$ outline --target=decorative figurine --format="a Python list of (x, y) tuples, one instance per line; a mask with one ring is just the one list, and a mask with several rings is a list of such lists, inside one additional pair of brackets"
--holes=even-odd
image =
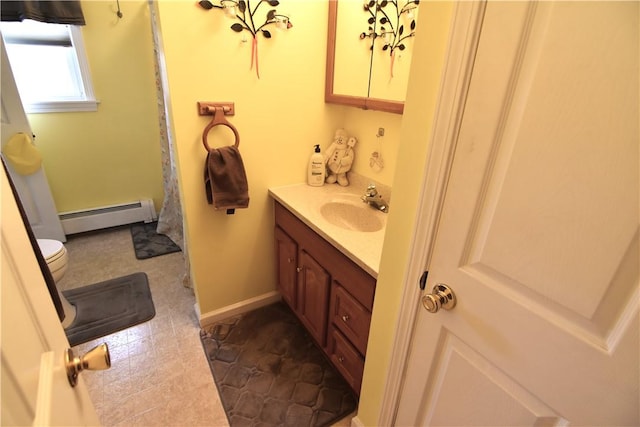
[(353, 148), (357, 140), (353, 137), (349, 137), (344, 129), (338, 129), (335, 133), (334, 141), (325, 152), (325, 162), (327, 166), (327, 174), (326, 183), (333, 183), (337, 182), (340, 186), (348, 186), (349, 182), (347, 178), (347, 173), (350, 169), (354, 159), (354, 152)]

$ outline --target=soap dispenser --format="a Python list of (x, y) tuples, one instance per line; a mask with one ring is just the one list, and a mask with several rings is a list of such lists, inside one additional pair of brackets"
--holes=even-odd
[(313, 186), (322, 186), (325, 181), (326, 170), (324, 160), (324, 158), (321, 153), (320, 146), (316, 144), (315, 146), (314, 153), (311, 155), (308, 166), (308, 172), (307, 181), (308, 185)]

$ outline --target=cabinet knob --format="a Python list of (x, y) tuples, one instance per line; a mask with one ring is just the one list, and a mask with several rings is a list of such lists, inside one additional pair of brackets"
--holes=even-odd
[(288, 263), (291, 263), (295, 260), (291, 257), (288, 257), (287, 260)]
[(345, 322), (349, 322), (348, 321), (350, 318), (348, 314), (346, 314), (342, 316), (342, 320)]
[(338, 359), (339, 362), (342, 363), (344, 362), (344, 358), (343, 356), (339, 356)]
[(296, 270), (299, 274), (302, 270), (302, 267), (296, 267)]

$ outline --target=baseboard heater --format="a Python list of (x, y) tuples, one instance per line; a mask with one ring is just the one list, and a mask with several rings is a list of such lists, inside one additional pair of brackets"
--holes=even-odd
[(121, 204), (63, 213), (59, 214), (63, 229), (66, 235), (102, 229), (111, 227), (139, 222), (149, 223), (158, 219), (152, 199), (144, 199), (129, 203)]

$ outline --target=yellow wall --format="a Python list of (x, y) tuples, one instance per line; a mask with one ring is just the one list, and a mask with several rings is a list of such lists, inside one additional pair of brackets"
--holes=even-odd
[[(204, 11), (189, 1), (162, 1), (158, 3), (164, 50), (167, 65), (173, 126), (175, 137), (192, 275), (201, 312), (205, 313), (275, 290), (273, 238), (273, 205), (268, 196), (269, 187), (305, 181), (307, 164), (314, 144), (320, 144), (324, 150), (331, 142), (336, 128), (343, 127), (358, 139), (354, 171), (388, 185), (392, 182), (401, 116), (324, 104), (325, 56), (328, 6), (326, 0), (311, 0), (303, 2), (289, 2), (278, 8), (291, 14), (293, 27), (285, 32), (272, 30), (273, 39), (259, 38), (260, 80), (250, 68), (250, 34), (232, 32), (229, 28), (234, 21), (224, 17), (220, 10)], [(197, 101), (235, 101), (236, 114), (228, 119), (240, 131), (240, 147), (249, 181), (250, 207), (231, 216), (215, 211), (205, 200), (202, 170), (206, 154), (201, 141), (202, 132), (210, 118), (196, 115)], [(377, 127), (385, 127), (386, 135), (380, 142), (387, 166), (377, 175), (369, 167), (371, 152), (378, 150)], [(211, 147), (231, 144), (231, 131), (224, 128), (211, 130), (209, 137)]]
[[(229, 27), (234, 23), (219, 10), (204, 11), (193, 1), (159, 1), (160, 21), (167, 67), (173, 127), (178, 158), (180, 182), (184, 206), (187, 239), (193, 279), (200, 310), (204, 313), (275, 290), (273, 236), (273, 205), (268, 196), (268, 187), (305, 181), (308, 158), (315, 144), (327, 146), (334, 133), (333, 119), (338, 109), (324, 104), (324, 80), (327, 20), (327, 0), (297, 2), (288, 1), (278, 8), (292, 15), (293, 28), (283, 32), (270, 28), (274, 38), (266, 39), (259, 34), (259, 58), (260, 80), (250, 68), (251, 35), (234, 33)], [(240, 132), (240, 148), (249, 181), (250, 204), (248, 209), (238, 209), (234, 216), (216, 211), (206, 202), (203, 180), (203, 166), (206, 155), (201, 139), (203, 130), (211, 118), (198, 116), (196, 105), (198, 101), (235, 101), (236, 115), (228, 118)], [(209, 145), (217, 147), (231, 143), (231, 132), (225, 128), (215, 128), (209, 135)]]
[(30, 114), (29, 118), (33, 132), (37, 135), (36, 142), (43, 155), (47, 175), (58, 212), (62, 212), (127, 202), (143, 198), (153, 198), (157, 209), (161, 206), (163, 194), (153, 52), (148, 6), (145, 0), (121, 2), (123, 17), (120, 21), (115, 14), (115, 2), (83, 1), (82, 5), (87, 25), (82, 30), (93, 80), (95, 94), (100, 103), (96, 112)]
[(358, 412), (358, 416), (365, 425), (376, 425), (382, 400), (382, 394), (386, 379), (386, 373), (393, 348), (395, 330), (403, 288), (403, 284), (410, 253), (422, 178), (426, 162), (428, 145), (436, 103), (452, 11), (452, 2), (425, 2), (420, 4), (420, 25), (416, 36), (414, 59), (412, 65), (408, 91), (400, 134), (402, 146), (398, 153), (396, 171), (393, 182), (394, 190), (393, 203), (389, 215), (378, 279), (362, 389)]
[[(352, 171), (388, 186), (392, 186), (399, 146), (402, 115), (369, 110), (363, 110), (351, 107), (341, 107), (343, 110), (333, 127), (344, 127), (349, 134), (357, 138), (355, 149), (355, 158), (352, 167)], [(385, 167), (379, 172), (374, 171), (370, 166), (371, 154), (375, 151), (381, 152)], [(380, 138), (376, 137), (379, 127), (384, 128), (384, 136)], [(329, 145), (328, 142), (323, 148)]]

